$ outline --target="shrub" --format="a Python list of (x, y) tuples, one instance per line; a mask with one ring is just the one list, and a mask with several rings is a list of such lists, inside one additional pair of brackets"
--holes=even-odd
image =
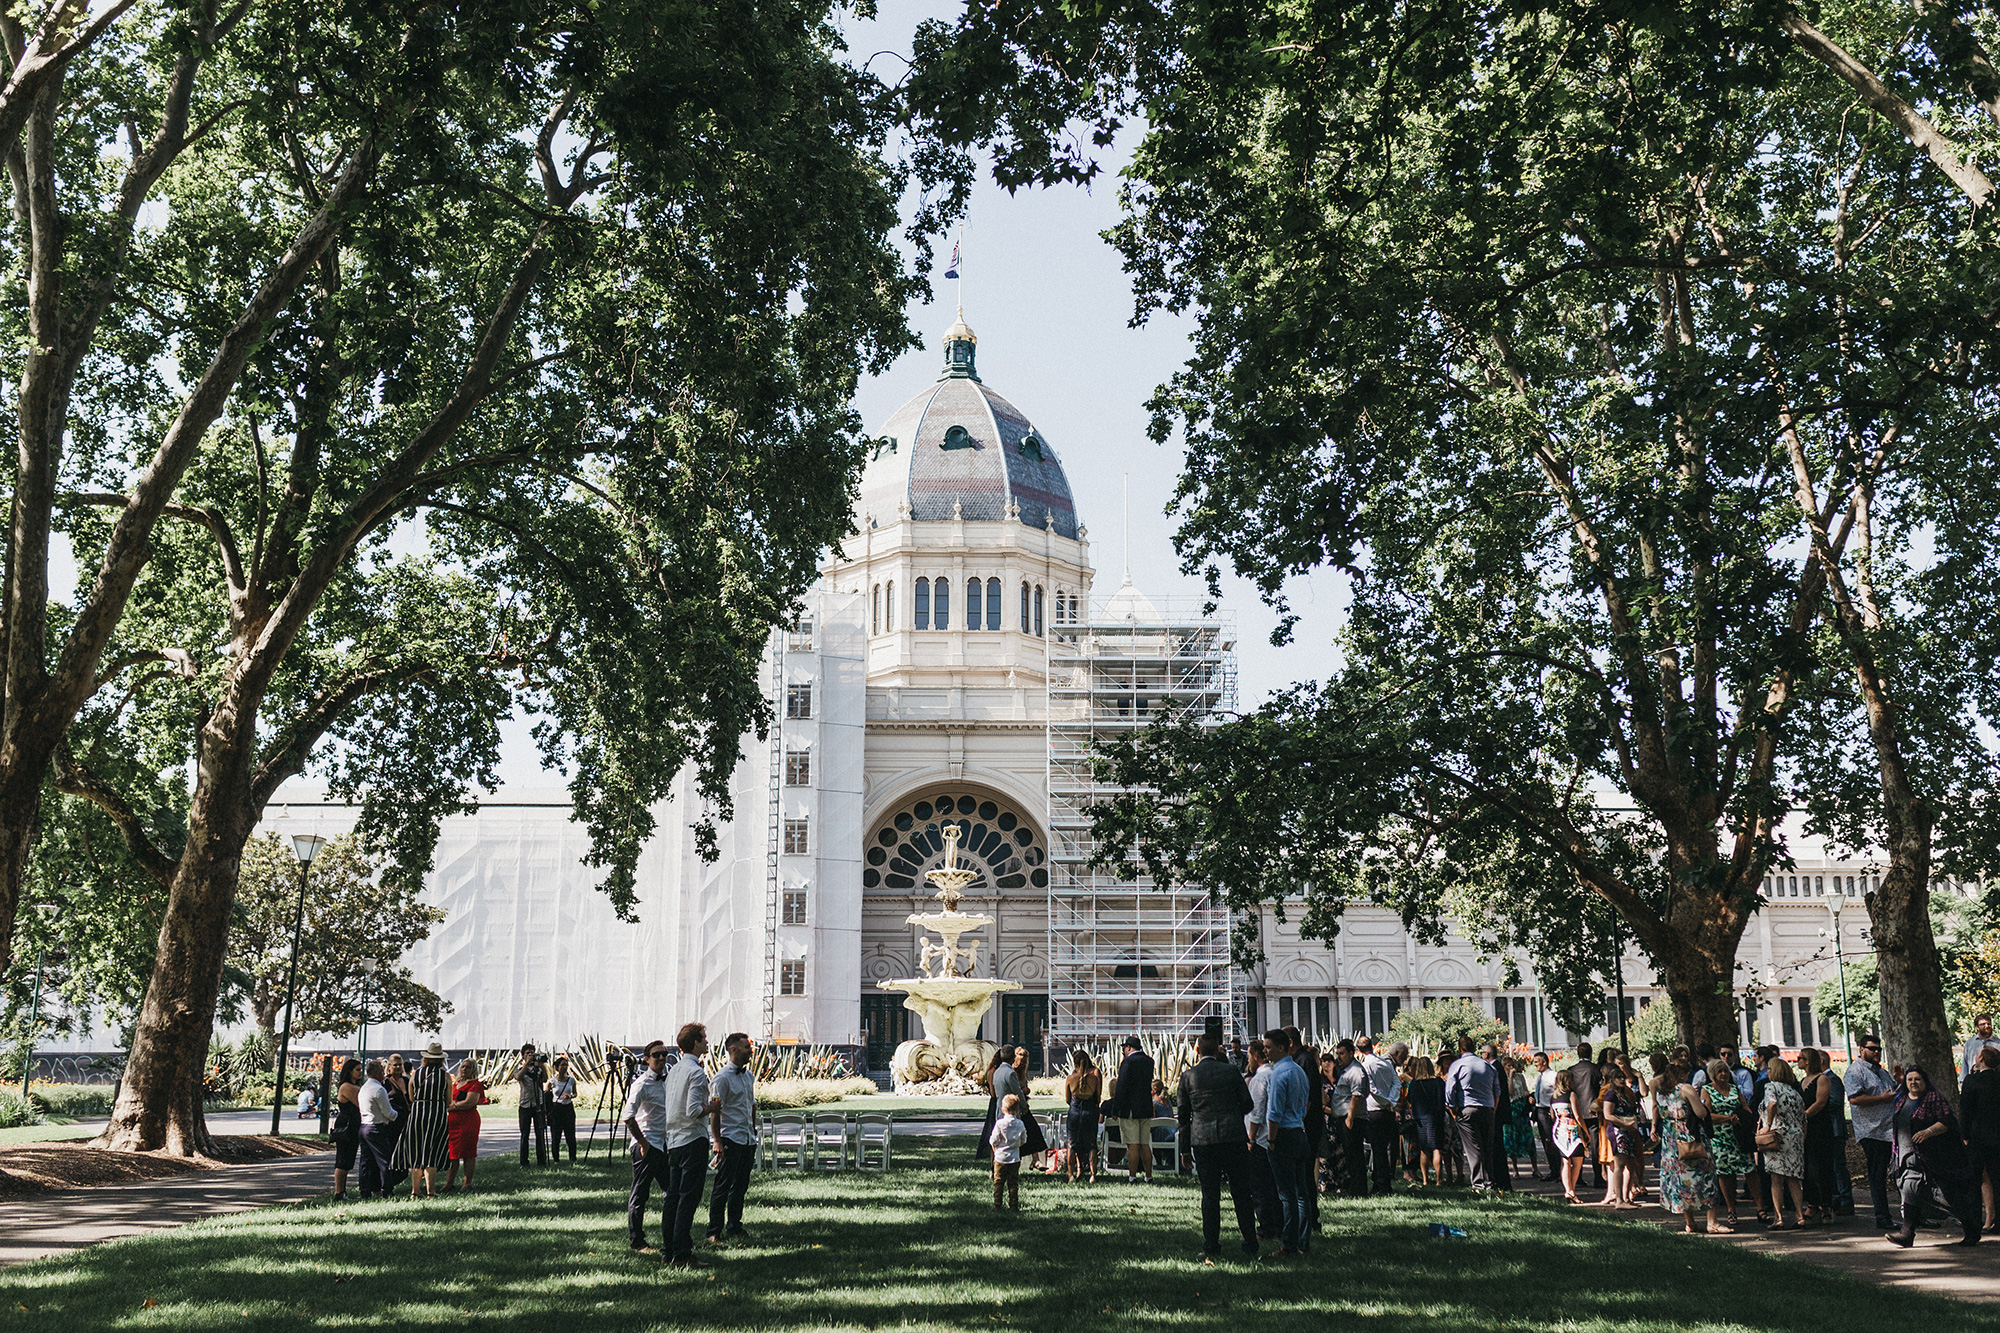
[(851, 1077), (827, 1079), (774, 1079), (757, 1083), (756, 1102), (760, 1109), (771, 1110), (794, 1109), (837, 1102), (847, 1097), (875, 1094), (878, 1090), (872, 1080)]
[(71, 1120), (110, 1116), (115, 1090), (107, 1085), (36, 1083), (30, 1087), (30, 1099), (37, 1111), (44, 1115)]
[(1455, 997), (1426, 1001), (1422, 1006), (1401, 1008), (1390, 1024), (1389, 1038), (1406, 1042), (1414, 1053), (1436, 1058), (1440, 1052), (1456, 1052), (1460, 1037), (1470, 1037), (1476, 1048), (1484, 1043), (1507, 1044), (1509, 1025), (1486, 1014), (1475, 1004)]
[(30, 1102), (22, 1097), (17, 1091), (0, 1090), (0, 1128), (12, 1128), (29, 1126), (41, 1123), (41, 1117)]

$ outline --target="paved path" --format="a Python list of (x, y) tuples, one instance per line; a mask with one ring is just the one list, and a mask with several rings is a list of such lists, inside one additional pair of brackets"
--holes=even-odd
[[(331, 1188), (332, 1153), (320, 1153), (195, 1172), (159, 1180), (59, 1191), (0, 1202), (0, 1267), (68, 1253), (101, 1241), (167, 1229), (210, 1217), (272, 1205), (299, 1202), (328, 1194)], [(487, 1116), (482, 1126), (481, 1158), (518, 1150), (518, 1132), (513, 1116)], [(211, 1114), (207, 1121), (212, 1132), (223, 1134), (268, 1133), (268, 1111)], [(296, 1121), (286, 1117), (286, 1133), (317, 1133), (317, 1121)]]
[[(1739, 1217), (1745, 1224), (1735, 1233), (1696, 1238), (1702, 1243), (1728, 1245), (1761, 1253), (1777, 1254), (1838, 1269), (1872, 1282), (1989, 1304), (2000, 1304), (2000, 1236), (1988, 1236), (1979, 1246), (1963, 1247), (1956, 1243), (1963, 1231), (1955, 1219), (1944, 1226), (1919, 1229), (1914, 1246), (1907, 1250), (1890, 1245), (1875, 1226), (1864, 1183), (1857, 1199), (1861, 1209), (1856, 1217), (1839, 1219), (1836, 1225), (1789, 1232), (1774, 1232), (1755, 1224), (1755, 1210), (1744, 1197), (1739, 1199)], [(1607, 1216), (1679, 1230), (1683, 1219), (1650, 1202), (1637, 1211), (1608, 1212)], [(1516, 1178), (1515, 1189), (1547, 1198), (1562, 1207), (1560, 1184), (1533, 1182), (1524, 1174)], [(1588, 1200), (1602, 1197), (1602, 1189), (1590, 1190), (1588, 1169), (1578, 1197)], [(1654, 1176), (1648, 1169), (1649, 1199), (1658, 1198), (1650, 1186)], [(1696, 1215), (1696, 1229), (1706, 1227), (1701, 1215)]]

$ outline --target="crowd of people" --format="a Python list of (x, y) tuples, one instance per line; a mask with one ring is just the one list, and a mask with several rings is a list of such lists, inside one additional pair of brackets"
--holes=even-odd
[[(1789, 1060), (1774, 1046), (1757, 1047), (1746, 1065), (1739, 1050), (1680, 1046), (1636, 1063), (1624, 1052), (1579, 1044), (1573, 1061), (1463, 1040), (1434, 1060), (1395, 1042), (1381, 1052), (1365, 1037), (1318, 1049), (1292, 1027), (1225, 1051), (1219, 1037), (1205, 1035), (1171, 1102), (1179, 1139), (1202, 1186), (1202, 1253), (1219, 1255), (1223, 1190), (1230, 1194), (1244, 1254), (1255, 1255), (1275, 1241), (1281, 1258), (1307, 1255), (1324, 1199), (1388, 1194), (1399, 1177), (1405, 1186), (1464, 1184), (1476, 1192), (1507, 1192), (1521, 1175), (1559, 1184), (1570, 1204), (1625, 1211), (1655, 1199), (1688, 1230), (1727, 1234), (1751, 1225), (1786, 1231), (1834, 1225), (1855, 1212), (1847, 1153), (1850, 1138), (1861, 1151), (1875, 1222), (1893, 1244), (1908, 1246), (1931, 1212), (1960, 1223), (1967, 1246), (2000, 1229), (2000, 1041), (1983, 1015), (1963, 1055), (1960, 1109), (1956, 1114), (1923, 1068), (1884, 1068), (1880, 1039), (1864, 1034), (1843, 1077), (1825, 1051), (1806, 1047)], [(1066, 1143), (1052, 1152), (1029, 1104), (1025, 1048), (1001, 1048), (985, 1078), (992, 1097), (979, 1151), (993, 1162), (994, 1208), (1018, 1208), (1021, 1162), (1039, 1156), (1075, 1181), (1098, 1181), (1102, 1125), (1117, 1121), (1128, 1182), (1153, 1181), (1153, 1123), (1170, 1112), (1151, 1059), (1133, 1037), (1115, 1074), (1106, 1075), (1084, 1051), (1072, 1052), (1064, 1086)]]

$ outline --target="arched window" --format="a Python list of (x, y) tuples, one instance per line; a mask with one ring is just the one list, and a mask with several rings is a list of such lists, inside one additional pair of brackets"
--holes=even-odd
[(933, 620), (934, 628), (941, 631), (949, 628), (950, 583), (947, 579), (939, 578), (934, 583), (935, 602)]
[(986, 590), (987, 607), (986, 614), (986, 629), (991, 632), (1001, 631), (1003, 610), (1000, 579), (991, 577), (987, 581)]
[(881, 613), (882, 607), (881, 598), (882, 586), (878, 583), (873, 586), (872, 593), (871, 622), (871, 634), (877, 634), (881, 632)]
[(1031, 618), (1030, 585), (1024, 580), (1021, 585), (1020, 592), (1020, 631), (1024, 634), (1030, 633)]
[(977, 578), (967, 580), (967, 589), (966, 630), (976, 631), (981, 628), (982, 612), (982, 581)]
[(1044, 593), (1041, 586), (1037, 585), (1034, 590), (1033, 607), (1033, 634), (1038, 637), (1043, 636)]
[(896, 627), (894, 583), (892, 579), (886, 584), (884, 629), (893, 633)]
[(921, 630), (928, 629), (930, 621), (930, 582), (928, 578), (919, 578), (915, 585), (914, 616), (914, 628)]

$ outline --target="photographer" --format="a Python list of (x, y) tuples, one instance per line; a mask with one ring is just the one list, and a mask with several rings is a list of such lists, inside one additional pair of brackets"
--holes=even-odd
[[(664, 1042), (656, 1040), (646, 1046), (644, 1056), (645, 1069), (632, 1081), (623, 1109), (623, 1122), (632, 1140), (632, 1183), (628, 1203), (628, 1234), (633, 1251), (650, 1252), (644, 1229), (645, 1210), (652, 1185), (658, 1183), (665, 1193), (668, 1188), (668, 1160), (664, 1145), (667, 1118), (666, 1077), (668, 1051)], [(662, 1222), (670, 1230), (671, 1222)]]
[(520, 1164), (527, 1167), (530, 1130), (532, 1126), (536, 1165), (547, 1165), (547, 1125), (545, 1088), (548, 1080), (548, 1070), (533, 1042), (523, 1044), (514, 1077), (519, 1092), (518, 1121), (520, 1136)]

